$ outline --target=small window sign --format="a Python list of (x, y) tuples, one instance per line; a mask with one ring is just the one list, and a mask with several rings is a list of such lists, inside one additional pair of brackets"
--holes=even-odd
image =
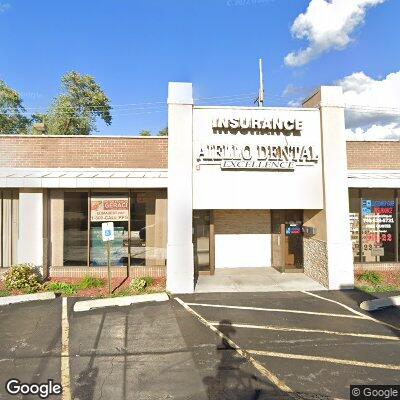
[(300, 224), (286, 224), (285, 228), (285, 232), (286, 236), (297, 235), (301, 235), (302, 233), (302, 229)]
[(110, 241), (114, 240), (114, 223), (112, 222), (104, 222), (106, 223), (102, 223), (102, 240), (106, 242), (106, 241)]

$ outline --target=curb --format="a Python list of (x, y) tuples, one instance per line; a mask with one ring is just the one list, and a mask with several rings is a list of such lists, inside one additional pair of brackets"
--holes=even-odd
[(392, 297), (374, 299), (372, 300), (363, 301), (360, 305), (360, 308), (367, 311), (372, 311), (393, 306), (400, 306), (400, 296), (390, 296)]
[(55, 293), (51, 292), (41, 292), (43, 293), (38, 293), (12, 296), (0, 297), (0, 306), (24, 302), (42, 300), (48, 300), (55, 299)]
[(149, 294), (130, 296), (100, 299), (81, 301), (75, 302), (73, 310), (76, 312), (87, 311), (93, 309), (106, 307), (119, 306), (128, 306), (135, 303), (150, 302), (156, 302), (167, 301), (170, 299), (166, 293), (156, 293), (154, 294)]

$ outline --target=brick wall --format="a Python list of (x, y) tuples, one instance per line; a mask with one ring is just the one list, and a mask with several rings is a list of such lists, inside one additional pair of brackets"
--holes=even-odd
[[(168, 139), (164, 137), (124, 137), (90, 136), (22, 136), (0, 135), (0, 167), (43, 168), (153, 168), (167, 168)], [(400, 169), (400, 141), (348, 141), (347, 146), (348, 169)]]
[(400, 169), (400, 141), (347, 141), (347, 153), (348, 169)]
[(267, 234), (271, 233), (271, 221), (270, 212), (266, 210), (215, 210), (214, 214), (215, 234)]
[(135, 137), (65, 136), (22, 136), (0, 135), (0, 167), (43, 168), (159, 168), (167, 168), (167, 153), (168, 139), (160, 137), (149, 138)]

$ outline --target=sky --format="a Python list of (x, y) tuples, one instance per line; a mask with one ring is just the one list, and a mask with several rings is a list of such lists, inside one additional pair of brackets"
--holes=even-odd
[(258, 89), (258, 58), (264, 59), (265, 106), (297, 106), (320, 85), (340, 84), (343, 88), (345, 103), (352, 106), (346, 112), (347, 136), (353, 139), (400, 139), (400, 40), (398, 18), (400, 11), (400, 0), (139, 0), (67, 0), (0, 0), (0, 78), (21, 94), (27, 112), (45, 111), (60, 91), (60, 76), (72, 70), (93, 76), (108, 96), (113, 107), (113, 120), (110, 127), (98, 120), (98, 135), (136, 135), (142, 130), (150, 130), (154, 135), (167, 124), (166, 98), (168, 81), (193, 82), (195, 104), (252, 106)]

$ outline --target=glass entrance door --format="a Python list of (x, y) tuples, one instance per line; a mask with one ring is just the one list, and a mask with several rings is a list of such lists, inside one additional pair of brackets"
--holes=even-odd
[(303, 212), (302, 210), (272, 210), (272, 266), (282, 272), (289, 272), (303, 269), (303, 238), (302, 234)]

